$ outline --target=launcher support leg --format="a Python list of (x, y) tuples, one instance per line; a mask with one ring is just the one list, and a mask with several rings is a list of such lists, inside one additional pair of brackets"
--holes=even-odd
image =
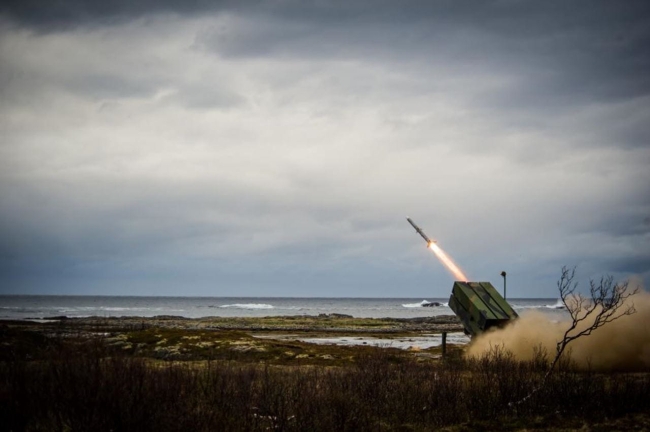
[(442, 358), (444, 359), (446, 356), (446, 346), (447, 332), (442, 332)]

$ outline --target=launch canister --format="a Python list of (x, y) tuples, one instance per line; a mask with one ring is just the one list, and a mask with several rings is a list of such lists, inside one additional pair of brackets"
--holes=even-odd
[(420, 234), (427, 243), (427, 244), (434, 243), (436, 243), (430, 239), (429, 238), (423, 231), (423, 230), (418, 227), (411, 219), (407, 217), (407, 220), (412, 226), (416, 231), (419, 235)]

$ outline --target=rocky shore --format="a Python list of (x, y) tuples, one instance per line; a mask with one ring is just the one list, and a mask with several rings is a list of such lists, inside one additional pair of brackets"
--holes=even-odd
[(357, 318), (340, 314), (322, 314), (318, 316), (296, 316), (248, 318), (209, 317), (192, 319), (176, 316), (134, 317), (100, 317), (70, 318), (59, 316), (38, 320), (0, 321), (0, 342), (5, 349), (0, 358), (46, 358), (61, 346), (78, 346), (98, 342), (113, 353), (164, 360), (193, 360), (222, 359), (249, 362), (268, 362), (281, 365), (338, 364), (349, 362), (373, 347), (393, 348), (396, 356), (412, 354), (426, 358), (439, 357), (440, 332), (454, 334), (463, 330), (456, 316), (442, 316), (405, 319), (387, 318)]
[(255, 332), (259, 331), (270, 332), (277, 331), (339, 333), (371, 333), (375, 334), (408, 333), (425, 333), (458, 332), (464, 330), (456, 316), (451, 315), (411, 318), (357, 318), (341, 314), (322, 314), (318, 316), (292, 316), (270, 317), (222, 317), (186, 318), (179, 316), (127, 317), (93, 317), (81, 318), (51, 317), (43, 319), (43, 323), (57, 323), (61, 326), (90, 330), (95, 329), (142, 329), (154, 327), (191, 330), (235, 330)]

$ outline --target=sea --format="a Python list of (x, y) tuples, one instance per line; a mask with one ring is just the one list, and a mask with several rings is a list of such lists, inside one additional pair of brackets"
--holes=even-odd
[[(28, 295), (1, 295), (0, 300), (0, 320), (40, 320), (56, 317), (113, 317), (130, 316), (149, 317), (165, 315), (191, 318), (212, 317), (254, 317), (277, 316), (317, 316), (323, 314), (344, 314), (359, 318), (405, 318), (428, 317), (442, 315), (452, 315), (453, 311), (447, 306), (448, 298), (324, 298), (302, 297), (152, 297), (130, 296), (50, 296)], [(548, 298), (515, 298), (507, 300), (519, 315), (534, 310), (538, 310), (554, 318), (561, 319), (564, 312), (558, 299)]]

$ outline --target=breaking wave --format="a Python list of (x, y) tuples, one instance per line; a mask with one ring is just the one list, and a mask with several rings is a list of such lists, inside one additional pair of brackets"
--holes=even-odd
[(566, 308), (559, 298), (555, 303), (551, 304), (529, 304), (525, 305), (519, 304), (518, 305), (517, 300), (511, 301), (510, 302), (511, 307), (516, 310), (539, 309), (543, 310), (548, 309), (561, 310)]
[(565, 309), (565, 307), (561, 300), (559, 298), (556, 303), (552, 305), (547, 305), (544, 307), (551, 309)]
[(223, 308), (245, 309), (273, 309), (274, 307), (273, 305), (265, 304), (231, 304), (229, 305), (222, 305), (218, 307)]
[(406, 304), (402, 304), (403, 307), (408, 308), (417, 308), (422, 307), (437, 306), (448, 307), (448, 303), (432, 302), (425, 300), (420, 301), (422, 302), (416, 303)]

